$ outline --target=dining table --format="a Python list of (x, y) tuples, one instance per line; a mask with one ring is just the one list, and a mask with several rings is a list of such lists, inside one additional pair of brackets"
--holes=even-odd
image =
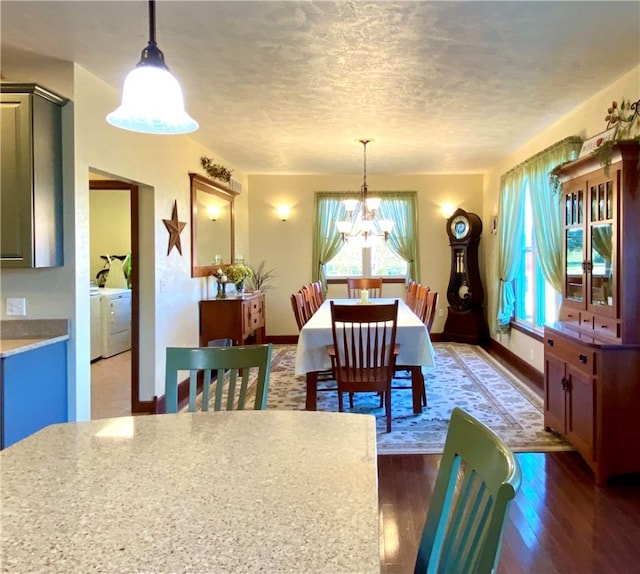
[(183, 413), (125, 417), (51, 425), (0, 452), (1, 505), (0, 560), (1, 572), (40, 573), (78, 572), (211, 573), (380, 573), (375, 417), (369, 415), (275, 410)]
[(427, 327), (402, 299), (390, 298), (369, 299), (365, 304), (358, 299), (327, 299), (301, 328), (297, 342), (295, 372), (296, 375), (306, 375), (306, 410), (315, 411), (317, 407), (318, 374), (331, 368), (331, 363), (327, 348), (333, 344), (332, 325), (330, 305), (332, 300), (335, 304), (371, 305), (388, 304), (398, 300), (398, 308), (396, 342), (399, 346), (399, 353), (395, 364), (411, 372), (411, 378), (413, 413), (422, 413), (422, 400), (424, 385), (424, 374), (435, 367), (435, 354)]

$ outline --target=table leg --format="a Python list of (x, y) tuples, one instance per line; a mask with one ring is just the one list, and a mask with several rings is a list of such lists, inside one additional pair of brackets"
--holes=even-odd
[(424, 387), (424, 380), (420, 366), (412, 366), (408, 367), (411, 372), (413, 411), (416, 415), (422, 413), (422, 395)]
[(318, 372), (307, 372), (306, 375), (306, 411), (315, 411), (317, 408), (317, 390)]

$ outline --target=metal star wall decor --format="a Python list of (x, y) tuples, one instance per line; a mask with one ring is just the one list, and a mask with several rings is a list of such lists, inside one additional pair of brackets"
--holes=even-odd
[(178, 220), (177, 205), (177, 200), (174, 200), (174, 204), (171, 219), (162, 219), (169, 233), (169, 239), (167, 256), (169, 255), (173, 247), (175, 246), (180, 254), (182, 255), (180, 234), (186, 225), (186, 222), (181, 222)]

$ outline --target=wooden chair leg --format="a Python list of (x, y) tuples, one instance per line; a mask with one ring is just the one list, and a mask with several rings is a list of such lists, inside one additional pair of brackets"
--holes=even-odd
[(383, 393), (385, 395), (386, 411), (386, 427), (387, 433), (391, 433), (391, 393), (389, 389), (387, 392)]
[(338, 404), (339, 412), (343, 412), (344, 411), (343, 404), (343, 395), (342, 391), (338, 390)]
[(354, 406), (354, 393), (350, 392), (352, 393), (349, 393), (349, 405), (352, 410)]

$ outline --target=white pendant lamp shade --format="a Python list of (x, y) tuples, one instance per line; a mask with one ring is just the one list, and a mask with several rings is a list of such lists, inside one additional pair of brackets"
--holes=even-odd
[(199, 124), (185, 112), (181, 87), (164, 62), (164, 55), (155, 42), (155, 0), (149, 0), (149, 43), (142, 52), (140, 62), (126, 77), (123, 85), (121, 105), (106, 117), (107, 122), (122, 129), (151, 134), (183, 134), (198, 130)]
[(198, 123), (185, 112), (181, 87), (177, 80), (167, 69), (149, 65), (138, 66), (128, 74), (125, 80), (122, 93), (122, 104), (106, 118), (109, 123), (117, 127), (133, 131), (154, 134), (176, 134), (189, 133), (198, 129)]

